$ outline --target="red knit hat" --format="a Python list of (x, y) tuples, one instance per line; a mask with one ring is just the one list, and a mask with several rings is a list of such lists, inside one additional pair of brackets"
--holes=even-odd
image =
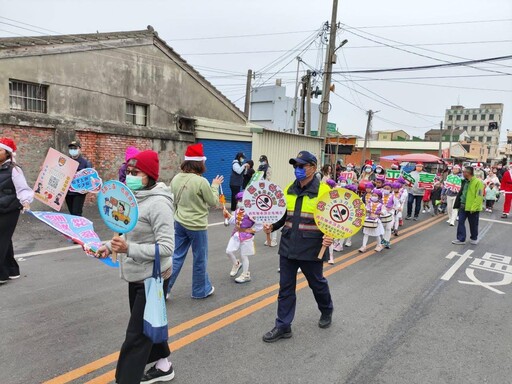
[(0, 148), (2, 148), (11, 153), (15, 153), (17, 149), (15, 142), (11, 139), (2, 137), (1, 139), (0, 137)]
[(139, 153), (131, 159), (136, 161), (133, 166), (145, 173), (154, 180), (158, 180), (159, 174), (159, 160), (157, 152), (150, 150), (146, 150)]
[(204, 155), (203, 144), (201, 143), (196, 143), (198, 144), (189, 145), (186, 150), (185, 155), (185, 161), (206, 161), (207, 158)]

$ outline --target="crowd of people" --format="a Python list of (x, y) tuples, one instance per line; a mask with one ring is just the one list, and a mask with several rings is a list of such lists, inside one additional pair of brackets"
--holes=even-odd
[[(478, 221), (481, 210), (492, 211), (496, 200), (505, 195), (504, 218), (509, 215), (512, 196), (512, 164), (485, 170), (468, 166), (453, 165), (449, 170), (451, 186), (446, 171), (438, 175), (430, 189), (420, 182), (425, 166), (416, 162), (413, 170), (395, 179), (388, 178), (384, 166), (367, 161), (359, 174), (352, 163), (345, 167), (326, 165), (319, 171), (317, 158), (309, 151), (300, 151), (297, 156), (289, 160), (294, 176), (283, 190), (287, 205), (286, 214), (275, 224), (257, 224), (247, 215), (241, 202), (244, 189), (257, 171), (267, 181), (273, 172), (266, 155), (260, 156), (258, 168), (240, 151), (232, 161), (229, 183), (231, 194), (230, 210), (224, 207), (223, 214), (232, 229), (227, 239), (226, 255), (231, 265), (229, 276), (239, 284), (251, 281), (250, 259), (255, 253), (254, 235), (260, 231), (271, 236), (264, 245), (277, 246), (277, 230), (281, 232), (278, 252), (280, 274), (277, 315), (273, 328), (263, 335), (263, 341), (269, 343), (292, 336), (292, 323), (295, 315), (297, 272), (303, 272), (312, 291), (320, 312), (318, 326), (323, 329), (331, 325), (334, 308), (328, 283), (323, 274), (324, 263), (334, 263), (334, 253), (352, 245), (353, 238), (333, 239), (323, 234), (315, 223), (314, 215), (319, 197), (333, 188), (343, 188), (360, 195), (367, 213), (359, 252), (366, 252), (369, 239), (376, 238), (376, 253), (391, 248), (392, 236), (398, 236), (403, 220), (418, 220), (420, 213), (447, 214), (447, 223), (452, 227), (458, 219), (456, 244), (466, 244), (465, 220), (469, 222), (471, 244), (478, 244)], [(217, 175), (211, 182), (204, 178), (206, 159), (201, 143), (188, 146), (178, 174), (174, 176), (169, 186), (159, 181), (159, 158), (157, 152), (129, 147), (126, 151), (125, 161), (119, 169), (119, 178), (135, 195), (139, 208), (139, 218), (134, 230), (121, 236), (116, 236), (99, 249), (96, 257), (108, 257), (113, 251), (119, 254), (119, 276), (128, 283), (128, 300), (131, 315), (117, 365), (116, 382), (121, 384), (166, 382), (175, 378), (168, 343), (153, 344), (143, 333), (143, 316), (146, 303), (144, 280), (152, 277), (155, 260), (155, 246), (159, 247), (162, 276), (168, 299), (184, 265), (188, 250), (192, 248), (192, 278), (191, 297), (198, 300), (210, 297), (216, 291), (208, 274), (208, 216), (211, 208), (222, 205), (219, 190), (225, 178)], [(14, 257), (12, 238), (20, 212), (30, 209), (34, 195), (15, 160), (16, 144), (9, 138), (0, 138), (0, 283), (19, 277), (20, 273)], [(93, 166), (80, 153), (80, 142), (74, 141), (69, 144), (69, 153), (83, 168)], [(83, 196), (66, 198), (70, 213), (82, 215)], [(391, 169), (400, 170), (399, 164), (393, 164)], [(146, 371), (148, 363), (156, 363)], [(461, 183), (453, 183), (454, 176)]]

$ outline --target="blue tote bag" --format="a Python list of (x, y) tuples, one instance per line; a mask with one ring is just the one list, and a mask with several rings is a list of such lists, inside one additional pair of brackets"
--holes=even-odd
[(168, 341), (168, 325), (165, 300), (165, 296), (163, 290), (163, 280), (161, 274), (161, 270), (159, 246), (157, 243), (155, 246), (155, 258), (152, 277), (144, 279), (146, 302), (143, 319), (144, 319), (143, 333), (156, 344)]

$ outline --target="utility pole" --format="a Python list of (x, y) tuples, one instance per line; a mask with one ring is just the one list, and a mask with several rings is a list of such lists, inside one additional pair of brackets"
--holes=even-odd
[(371, 110), (367, 111), (368, 116), (367, 125), (365, 135), (364, 144), (362, 154), (361, 162), (361, 166), (362, 168), (364, 164), (366, 159), (366, 154), (367, 146), (370, 134), (371, 124), (374, 112)]
[(448, 158), (451, 159), (451, 150), (453, 138), (453, 125), (450, 130), (450, 137), (448, 153)]
[(440, 124), (439, 141), (439, 146), (438, 157), (442, 158), (442, 135), (443, 123), (441, 120)]
[(293, 113), (293, 133), (296, 133), (297, 123), (297, 106), (298, 100), (299, 80), (299, 74), (301, 59), (298, 55), (297, 57), (297, 66), (296, 77), (295, 88), (294, 105), (292, 113)]
[(322, 96), (322, 100), (320, 104), (320, 112), (321, 114), (319, 128), (318, 126), (319, 137), (326, 137), (326, 127), (328, 120), (328, 115), (330, 108), (330, 88), (332, 73), (332, 65), (334, 60), (335, 62), (334, 54), (336, 46), (337, 16), (338, 0), (333, 0), (332, 14), (330, 28), (330, 34), (324, 67)]
[(245, 114), (247, 118), (249, 118), (251, 93), (251, 86), (253, 74), (253, 70), (249, 69), (247, 75), (246, 90), (245, 101), (244, 114)]
[(307, 110), (306, 117), (306, 125), (305, 134), (306, 136), (310, 136), (311, 132), (311, 71), (307, 69), (306, 79), (307, 83), (306, 84), (306, 106)]
[(305, 104), (307, 88), (305, 80), (306, 76), (303, 76), (301, 80), (302, 89), (301, 92), (301, 102), (300, 117), (298, 123), (298, 133), (302, 135), (305, 133)]

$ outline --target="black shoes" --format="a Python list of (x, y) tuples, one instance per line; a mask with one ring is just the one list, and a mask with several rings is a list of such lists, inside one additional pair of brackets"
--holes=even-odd
[(144, 375), (140, 383), (143, 384), (150, 384), (154, 383), (167, 382), (174, 379), (175, 374), (172, 365), (169, 371), (165, 372), (158, 369), (155, 365), (149, 369)]
[(292, 337), (292, 333), (291, 328), (286, 329), (274, 327), (271, 331), (267, 332), (263, 337), (263, 341), (269, 343), (271, 343), (279, 340), (283, 338), (287, 339)]
[(328, 313), (330, 314), (322, 314), (318, 323), (318, 326), (323, 329), (330, 327), (330, 326), (332, 322), (332, 313)]

